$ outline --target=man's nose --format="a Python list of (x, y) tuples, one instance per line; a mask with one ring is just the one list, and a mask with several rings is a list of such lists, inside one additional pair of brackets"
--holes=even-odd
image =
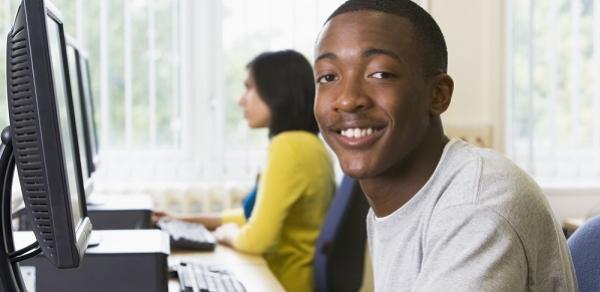
[(335, 111), (342, 112), (358, 112), (366, 109), (372, 106), (372, 101), (368, 95), (365, 90), (363, 81), (358, 78), (352, 78), (344, 81), (343, 86), (341, 93), (336, 100), (333, 106)]

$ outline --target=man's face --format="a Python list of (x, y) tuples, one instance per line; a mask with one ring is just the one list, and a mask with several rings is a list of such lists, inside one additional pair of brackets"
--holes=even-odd
[(430, 106), (432, 89), (423, 72), (422, 53), (413, 36), (412, 25), (409, 20), (398, 16), (372, 11), (358, 11), (345, 13), (334, 17), (324, 28), (317, 43), (316, 52), (315, 74), (317, 83), (317, 91), (315, 105), (315, 114), (323, 135), (338, 157), (342, 168), (346, 174), (361, 179), (385, 175), (386, 171), (401, 170), (403, 161), (409, 158), (423, 139), (430, 125)]

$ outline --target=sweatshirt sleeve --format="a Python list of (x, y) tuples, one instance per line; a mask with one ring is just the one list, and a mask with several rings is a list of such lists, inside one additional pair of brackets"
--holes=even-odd
[(244, 225), (246, 223), (246, 219), (242, 208), (234, 208), (236, 209), (232, 209), (226, 210), (221, 213), (222, 219), (223, 224), (230, 223), (234, 223), (240, 226)]
[(290, 208), (301, 195), (303, 186), (302, 172), (298, 170), (298, 154), (294, 152), (288, 140), (283, 136), (277, 136), (272, 140), (268, 150), (267, 163), (261, 175), (255, 207), (252, 214), (247, 223), (241, 227), (240, 231), (233, 244), (237, 250), (253, 254), (262, 254), (275, 245), (281, 233), (282, 227), (287, 216)]

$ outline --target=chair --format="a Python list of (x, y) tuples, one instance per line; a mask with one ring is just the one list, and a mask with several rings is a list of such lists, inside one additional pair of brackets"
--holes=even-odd
[(358, 291), (362, 284), (366, 239), (366, 216), (369, 206), (358, 183), (352, 178), (345, 176), (334, 197), (317, 242), (314, 264), (316, 290), (320, 292), (331, 291)]
[(568, 245), (571, 253), (575, 269), (575, 272), (580, 292), (595, 292), (600, 291), (600, 215), (589, 220), (576, 230), (571, 236), (568, 241)]

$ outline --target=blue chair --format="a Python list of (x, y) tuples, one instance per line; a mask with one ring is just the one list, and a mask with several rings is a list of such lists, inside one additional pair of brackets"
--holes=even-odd
[(322, 292), (329, 291), (358, 291), (362, 285), (363, 271), (366, 242), (366, 216), (369, 206), (358, 183), (352, 178), (345, 176), (334, 197), (326, 219), (317, 242), (314, 264), (316, 291)]
[(580, 292), (595, 292), (600, 291), (600, 215), (587, 221), (572, 234), (568, 240), (568, 244), (574, 264), (576, 277)]

